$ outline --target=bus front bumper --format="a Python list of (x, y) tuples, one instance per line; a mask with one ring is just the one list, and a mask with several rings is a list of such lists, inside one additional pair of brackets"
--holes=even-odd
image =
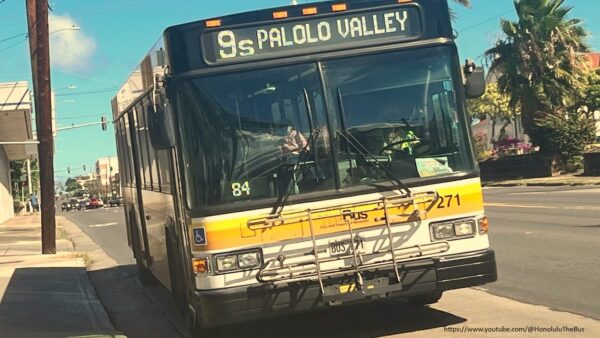
[(268, 284), (213, 290), (200, 290), (195, 292), (194, 302), (199, 309), (198, 320), (202, 327), (209, 327), (283, 314), (314, 310), (332, 305), (349, 304), (384, 298), (408, 298), (413, 296), (426, 295), (447, 290), (480, 285), (496, 281), (497, 274), (494, 250), (486, 250), (464, 254), (432, 258), (402, 263), (398, 264), (402, 283), (397, 283), (397, 278), (393, 269), (376, 271), (361, 271), (367, 285), (371, 285), (367, 292), (353, 291), (350, 285), (355, 283), (354, 275), (324, 279), (325, 295), (321, 293), (320, 284), (316, 281), (291, 283), (275, 285)]

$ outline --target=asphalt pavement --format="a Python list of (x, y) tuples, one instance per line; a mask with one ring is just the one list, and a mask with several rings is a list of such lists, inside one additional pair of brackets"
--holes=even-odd
[(597, 292), (600, 287), (600, 188), (596, 187), (532, 187), (484, 188), (485, 209), (490, 221), (490, 242), (496, 253), (499, 277), (498, 281), (485, 286), (490, 293), (533, 304), (540, 304), (557, 309), (600, 319), (600, 299)]
[(130, 248), (127, 243), (127, 233), (123, 211), (122, 207), (109, 207), (104, 208), (64, 212), (60, 214), (64, 216), (72, 222), (78, 225), (82, 231), (90, 237), (113, 259), (120, 265), (134, 264), (135, 262)]
[[(585, 330), (556, 336), (600, 337), (600, 322), (585, 317), (597, 318), (599, 311), (596, 288), (600, 274), (595, 258), (599, 252), (597, 245), (600, 216), (600, 188), (544, 187), (512, 187), (508, 188), (485, 188), (484, 193), (487, 213), (490, 219), (492, 247), (496, 250), (499, 272), (499, 281), (479, 288), (457, 290), (446, 292), (440, 302), (428, 308), (412, 308), (401, 302), (374, 303), (246, 323), (217, 330), (217, 337), (238, 337), (242, 331), (244, 337), (371, 337), (392, 336), (413, 337), (455, 337), (460, 330), (483, 329), (496, 330), (485, 333), (485, 337), (523, 337), (523, 333), (506, 333), (497, 328), (526, 328), (528, 337), (548, 337), (548, 327), (574, 327)], [(106, 260), (99, 255), (90, 272), (90, 278), (116, 329), (132, 337), (185, 337), (189, 335), (166, 289), (158, 285), (147, 287), (140, 286), (131, 252), (127, 245), (125, 227), (121, 208), (105, 209), (69, 213), (67, 216), (92, 238), (94, 245), (84, 244), (91, 249), (97, 244), (99, 251), (105, 251)], [(103, 266), (102, 260), (112, 262)], [(468, 336), (483, 336), (475, 333)]]

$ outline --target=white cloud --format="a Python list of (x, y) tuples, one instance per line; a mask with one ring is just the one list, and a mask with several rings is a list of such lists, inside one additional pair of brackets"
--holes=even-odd
[(76, 30), (72, 27), (79, 27), (77, 23), (68, 15), (57, 15), (50, 12), (49, 17), (50, 47), (50, 55), (52, 65), (67, 70), (84, 70), (89, 67), (91, 58), (96, 48), (96, 43), (94, 39), (84, 33), (81, 29)]

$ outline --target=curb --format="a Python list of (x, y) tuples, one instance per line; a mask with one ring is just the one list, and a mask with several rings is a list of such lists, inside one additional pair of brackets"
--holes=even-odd
[[(98, 331), (107, 333), (107, 337), (121, 337), (126, 338), (125, 334), (116, 330), (105, 309), (98, 297), (95, 289), (89, 278), (87, 270), (92, 263), (86, 262), (86, 266), (78, 276), (87, 298), (90, 307), (96, 321), (98, 327), (96, 328)], [(60, 220), (60, 224), (72, 243), (74, 252), (82, 252), (88, 254), (88, 251), (78, 251), (75, 238), (78, 238), (90, 243), (86, 246), (96, 248), (107, 256), (96, 243), (75, 224), (65, 217), (63, 216), (56, 216), (57, 220)], [(117, 264), (111, 258), (111, 261), (115, 263), (115, 267)]]

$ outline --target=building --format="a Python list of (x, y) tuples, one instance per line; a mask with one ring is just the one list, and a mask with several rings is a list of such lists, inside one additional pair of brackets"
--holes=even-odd
[[(28, 82), (20, 82), (0, 83), (0, 223), (14, 216), (14, 209), (12, 192), (14, 184), (18, 184), (21, 182), (11, 182), (10, 165), (10, 161), (28, 159), (34, 159), (37, 155), (37, 145), (32, 141), (34, 134), (32, 130), (32, 115), (31, 92), (29, 89)], [(26, 181), (26, 176), (20, 181)]]
[(589, 61), (589, 65), (591, 69), (595, 69), (600, 68), (600, 52), (590, 52), (592, 53), (587, 53), (586, 55)]
[(119, 166), (118, 163), (118, 159), (115, 155), (111, 157), (98, 158), (95, 165), (97, 185), (99, 192), (103, 195), (112, 195), (113, 192), (120, 195), (120, 190), (118, 182), (115, 182), (115, 177), (118, 181)]

